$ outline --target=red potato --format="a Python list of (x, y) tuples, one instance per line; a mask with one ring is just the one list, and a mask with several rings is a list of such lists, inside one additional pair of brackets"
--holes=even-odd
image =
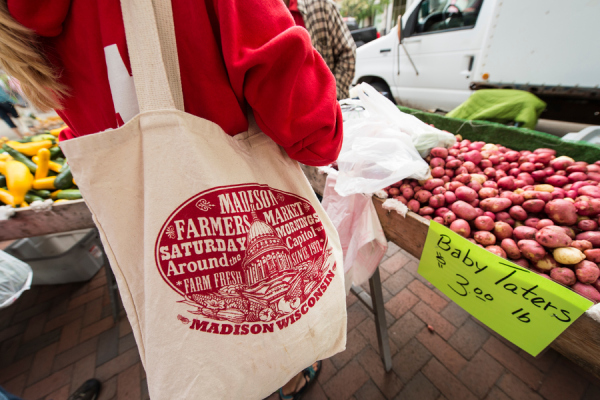
[(512, 206), (509, 210), (509, 215), (514, 219), (520, 221), (525, 221), (528, 217), (527, 213), (521, 206), (515, 205), (516, 206)]
[(565, 176), (567, 175), (566, 171), (562, 170), (556, 170), (555, 173), (555, 175), (567, 177)]
[(430, 155), (433, 157), (438, 157), (444, 159), (448, 156), (448, 149), (441, 147), (436, 147), (431, 150)]
[(509, 258), (515, 260), (520, 258), (521, 254), (517, 244), (514, 240), (509, 238), (504, 238), (506, 239), (502, 239), (501, 244), (502, 249), (504, 250)]
[(507, 177), (507, 173), (502, 170), (497, 170), (495, 179), (498, 181), (499, 179)]
[(550, 275), (553, 280), (557, 282), (566, 286), (571, 286), (576, 283), (576, 279), (575, 274), (571, 269), (564, 267), (558, 267), (551, 270)]
[(532, 213), (537, 213), (541, 212), (544, 208), (546, 203), (544, 201), (537, 199), (526, 200), (522, 205), (522, 206), (527, 212)]
[(445, 174), (450, 178), (452, 178), (454, 175), (454, 170), (450, 169), (445, 169)]
[(556, 155), (556, 150), (551, 149), (547, 148), (541, 148), (534, 150), (534, 152), (533, 153), (538, 155), (538, 156), (542, 154), (547, 153), (551, 155)]
[(559, 265), (554, 258), (550, 255), (546, 254), (542, 259), (535, 261), (533, 261), (534, 266), (538, 269), (542, 271), (546, 272), (550, 271), (559, 266)]
[(469, 182), (467, 186), (476, 192), (478, 192), (482, 189), (482, 185), (478, 182), (471, 180), (473, 181)]
[(479, 243), (485, 246), (490, 246), (495, 244), (496, 242), (496, 238), (492, 233), (485, 231), (478, 231), (474, 233), (474, 239)]
[(593, 246), (595, 248), (600, 248), (600, 232), (594, 231), (587, 231), (589, 232), (584, 232), (577, 235), (576, 236), (576, 240), (586, 240), (590, 242)]
[(596, 186), (591, 186), (587, 185), (589, 186), (584, 186), (577, 189), (578, 196), (579, 195), (584, 195), (595, 198), (600, 198), (600, 187)]
[(516, 187), (514, 178), (510, 176), (509, 176), (498, 179), (497, 182), (499, 188), (505, 190), (514, 190)]
[(430, 215), (434, 213), (435, 210), (432, 207), (428, 206), (424, 206), (426, 207), (422, 207), (419, 211), (419, 215), (424, 216)]
[(494, 229), (495, 223), (494, 225), (494, 220), (488, 216), (479, 216), (474, 220), (474, 224), (477, 229), (481, 231), (491, 231)]
[(588, 178), (586, 173), (582, 172), (574, 172), (568, 175), (568, 177), (569, 181), (573, 182), (582, 181), (586, 180)]
[(558, 199), (552, 200), (545, 205), (544, 210), (548, 217), (556, 223), (563, 225), (574, 225), (577, 221), (577, 210), (574, 204), (567, 200)]
[(457, 200), (456, 197), (455, 193), (451, 191), (448, 191), (444, 193), (445, 201), (447, 205), (453, 204)]
[(497, 183), (491, 180), (488, 180), (482, 184), (483, 188), (487, 188), (498, 189)]
[(463, 167), (469, 172), (467, 173), (473, 173), (475, 170), (476, 166), (473, 162), (465, 160), (463, 163)]
[(433, 178), (435, 179), (430, 179), (425, 182), (423, 186), (424, 189), (430, 191), (437, 187), (442, 186), (444, 185), (444, 181), (441, 179)]
[(474, 207), (467, 203), (461, 200), (454, 202), (451, 206), (451, 210), (460, 218), (469, 221), (474, 219), (477, 217), (477, 213)]
[(417, 200), (413, 199), (411, 199), (410, 201), (409, 199), (407, 206), (411, 212), (418, 213), (420, 208), (420, 204)]
[(435, 210), (435, 216), (443, 217), (448, 211), (449, 213), (449, 209), (445, 207), (440, 207)]
[(496, 175), (496, 170), (492, 167), (485, 167), (484, 172), (483, 170), (484, 175), (485, 175), (489, 178), (494, 178)]
[(529, 219), (525, 220), (525, 226), (526, 226), (538, 229), (537, 228), (537, 224), (539, 223), (540, 219), (536, 218), (527, 218)]
[(533, 240), (519, 240), (517, 244), (523, 256), (529, 260), (534, 262), (540, 260), (546, 256), (546, 251), (537, 241)]
[(513, 233), (514, 238), (518, 241), (523, 240), (535, 240), (537, 229), (531, 227), (525, 226), (522, 226), (514, 228)]
[(465, 185), (462, 183), (457, 181), (453, 181), (448, 183), (447, 183), (443, 186), (448, 190), (454, 192), (460, 187)]
[(471, 175), (465, 172), (457, 170), (456, 172), (456, 176), (453, 179), (453, 181), (459, 182), (463, 184), (464, 185), (468, 184), (471, 180)]
[(473, 142), (467, 146), (469, 150), (481, 150), (486, 144), (485, 142), (481, 141), (475, 141), (477, 142)]
[[(571, 243), (571, 247), (577, 248), (579, 250), (585, 253), (586, 250), (591, 250), (593, 246), (592, 247), (592, 243), (586, 240), (573, 240)], [(597, 254), (598, 254), (598, 261), (590, 260), (596, 262), (600, 262), (600, 248)], [(587, 255), (586, 253), (586, 256), (588, 259)]]
[(444, 176), (445, 174), (445, 169), (441, 167), (436, 167), (431, 170), (431, 174), (433, 178), (440, 178)]
[(524, 258), (520, 258), (518, 259), (512, 260), (513, 263), (525, 268), (529, 269), (530, 268), (530, 264), (528, 260)]
[(477, 192), (474, 190), (466, 186), (461, 186), (456, 189), (455, 192), (457, 199), (460, 200), (470, 203), (471, 202), (477, 198)]
[(552, 193), (550, 192), (545, 192), (537, 191), (536, 194), (536, 199), (538, 199), (544, 201), (544, 203), (546, 203), (552, 200)]
[(411, 200), (414, 196), (414, 191), (411, 187), (407, 187), (403, 189), (402, 190), (402, 196), (407, 200)]
[(429, 206), (433, 207), (435, 209), (442, 207), (445, 205), (445, 199), (444, 195), (440, 194), (436, 194), (438, 195), (433, 195), (429, 200)]
[[(454, 160), (448, 161), (446, 163), (445, 167), (448, 169), (452, 169), (454, 170), (460, 168), (462, 165), (462, 161), (455, 159)], [(567, 180), (568, 182), (568, 179)]]
[(537, 232), (535, 237), (537, 242), (545, 247), (552, 248), (565, 247), (571, 245), (572, 239), (561, 229), (554, 229), (553, 230), (554, 226), (550, 226), (543, 228)]
[[(520, 165), (520, 171), (525, 172), (531, 172), (535, 170), (535, 166), (534, 163), (530, 162), (525, 162)], [(532, 182), (533, 184), (533, 180), (532, 178)]]
[(591, 220), (590, 219), (586, 220), (582, 220), (578, 222), (577, 227), (583, 231), (594, 231), (598, 229), (598, 224), (595, 220)]
[(495, 212), (496, 213), (504, 210), (510, 207), (512, 203), (509, 199), (503, 198), (488, 198), (481, 201), (481, 208), (487, 211)]
[(400, 194), (400, 190), (397, 188), (393, 187), (388, 190), (389, 195), (394, 196), (398, 196)]
[(539, 230), (545, 227), (554, 225), (554, 223), (552, 220), (548, 219), (542, 219), (540, 220), (539, 220), (535, 228)]
[(556, 189), (551, 193), (552, 195), (552, 199), (563, 199), (566, 197), (566, 193), (564, 190), (560, 189)]
[(480, 199), (492, 198), (498, 196), (498, 190), (490, 187), (483, 187), (483, 188), (479, 190), (478, 194)]
[(476, 199), (471, 202), (469, 204), (474, 207), (478, 207), (479, 203), (479, 199)]
[(466, 153), (465, 152), (464, 158), (466, 162), (470, 162), (474, 164), (472, 165), (479, 164), (482, 160), (483, 158), (480, 151), (476, 150), (473, 150)]
[(414, 196), (414, 200), (415, 199), (421, 203), (423, 204), (427, 203), (432, 196), (431, 192), (430, 192), (426, 190), (421, 190), (417, 192), (416, 192)]
[(433, 168), (440, 167), (444, 167), (446, 163), (443, 158), (437, 157), (433, 157), (430, 162), (430, 166)]
[(404, 204), (405, 205), (409, 204), (408, 203), (408, 202), (404, 197), (400, 196), (396, 196), (392, 198), (396, 200), (397, 200)]
[(594, 216), (600, 214), (600, 199), (585, 197), (585, 201), (583, 197), (578, 197), (575, 202), (574, 205), (577, 211), (577, 214), (583, 216)]
[(578, 280), (582, 283), (592, 284), (596, 282), (600, 276), (600, 270), (597, 265), (593, 262), (587, 260), (583, 260), (577, 264), (573, 268)]
[[(591, 243), (590, 243), (590, 247), (583, 250), (582, 250), (586, 257), (586, 259), (597, 264), (600, 263), (600, 249), (592, 249), (591, 247)], [(578, 242), (585, 242), (589, 243), (590, 242), (584, 241), (575, 241), (570, 245), (574, 248), (573, 243)]]
[(500, 197), (504, 198), (508, 198), (512, 203), (514, 205), (522, 205), (525, 200), (523, 194), (519, 194), (511, 191), (503, 191), (500, 195)]
[(434, 221), (438, 223), (443, 225), (444, 223), (444, 219), (441, 217), (434, 217), (433, 220)]
[(555, 160), (550, 161), (550, 165), (553, 169), (557, 171), (560, 170), (565, 170), (570, 166), (574, 164), (576, 162), (571, 158), (566, 156), (562, 156), (554, 159)]
[(600, 182), (600, 173), (598, 172), (588, 172), (588, 178), (597, 182)]
[(484, 211), (481, 209), (477, 207), (475, 207), (475, 209), (477, 216), (476, 218), (484, 215)]
[(513, 235), (513, 229), (508, 223), (500, 221), (498, 221), (494, 223), (494, 228), (493, 232), (497, 239), (501, 240), (512, 237)]
[(547, 166), (552, 159), (553, 157), (554, 156), (548, 153), (544, 153), (542, 154), (538, 154), (538, 156), (537, 161), (542, 164)]
[(509, 162), (516, 162), (520, 157), (521, 156), (519, 152), (511, 150), (509, 151), (507, 151), (504, 155), (505, 159)]
[(449, 212), (445, 213), (443, 217), (444, 219), (445, 224), (449, 226), (452, 223), (457, 220), (457, 218), (453, 211), (447, 211)]
[(587, 165), (585, 165), (578, 163), (576, 163), (571, 166), (567, 167), (566, 171), (568, 175), (569, 174), (576, 172), (584, 172), (584, 174), (587, 170)]
[(486, 250), (498, 256), (506, 259), (507, 257), (506, 253), (502, 248), (502, 247), (496, 245), (493, 245), (485, 247)]
[(484, 212), (483, 216), (484, 215), (490, 217), (494, 222), (496, 219), (496, 214), (495, 214), (491, 212)]
[(600, 172), (600, 166), (593, 164), (587, 165), (586, 172)]
[(466, 220), (462, 219), (458, 219), (456, 220), (450, 224), (449, 228), (454, 232), (466, 238), (468, 238), (469, 237), (471, 233), (471, 229), (469, 224)]
[(495, 214), (496, 216), (496, 220), (498, 221), (505, 222), (511, 226), (515, 226), (515, 222), (514, 219), (512, 219), (508, 213), (503, 211)]
[(535, 182), (544, 182), (547, 176), (545, 172), (542, 170), (539, 170), (531, 172), (531, 176)]
[(586, 298), (596, 303), (600, 303), (600, 292), (593, 286), (588, 284), (584, 284), (580, 282), (576, 282), (576, 283), (570, 287), (577, 293)]
[(595, 289), (600, 291), (600, 279), (596, 281), (593, 285), (593, 286)]

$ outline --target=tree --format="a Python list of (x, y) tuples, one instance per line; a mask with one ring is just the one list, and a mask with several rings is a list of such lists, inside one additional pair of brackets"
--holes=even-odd
[(389, 0), (342, 0), (341, 12), (342, 16), (350, 16), (356, 18), (357, 24), (366, 19), (369, 25), (373, 23), (376, 14), (382, 12), (389, 3)]

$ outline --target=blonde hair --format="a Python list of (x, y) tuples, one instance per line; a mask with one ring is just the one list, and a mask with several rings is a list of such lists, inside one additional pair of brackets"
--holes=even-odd
[(0, 0), (0, 63), (7, 73), (19, 81), (24, 95), (37, 108), (44, 110), (51, 108), (61, 109), (60, 101), (68, 94), (65, 86), (58, 82), (58, 75), (47, 59), (34, 32), (15, 21), (9, 13), (6, 0)]

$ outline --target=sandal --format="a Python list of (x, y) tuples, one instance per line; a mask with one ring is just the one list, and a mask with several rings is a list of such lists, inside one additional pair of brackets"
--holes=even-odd
[(322, 361), (317, 361), (317, 369), (315, 370), (312, 365), (302, 371), (304, 377), (305, 383), (297, 392), (287, 395), (283, 394), (282, 388), (279, 389), (279, 394), (280, 400), (300, 400), (306, 391), (316, 380), (322, 368)]
[(69, 396), (68, 400), (97, 400), (98, 396), (101, 389), (101, 382), (96, 379), (90, 379), (85, 382), (70, 396)]

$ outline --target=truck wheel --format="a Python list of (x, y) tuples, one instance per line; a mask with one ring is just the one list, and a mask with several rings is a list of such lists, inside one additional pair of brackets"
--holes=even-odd
[(380, 93), (387, 98), (393, 103), (396, 104), (396, 103), (391, 93), (391, 91), (387, 84), (384, 82), (379, 81), (375, 81), (370, 83), (370, 85), (374, 88)]

